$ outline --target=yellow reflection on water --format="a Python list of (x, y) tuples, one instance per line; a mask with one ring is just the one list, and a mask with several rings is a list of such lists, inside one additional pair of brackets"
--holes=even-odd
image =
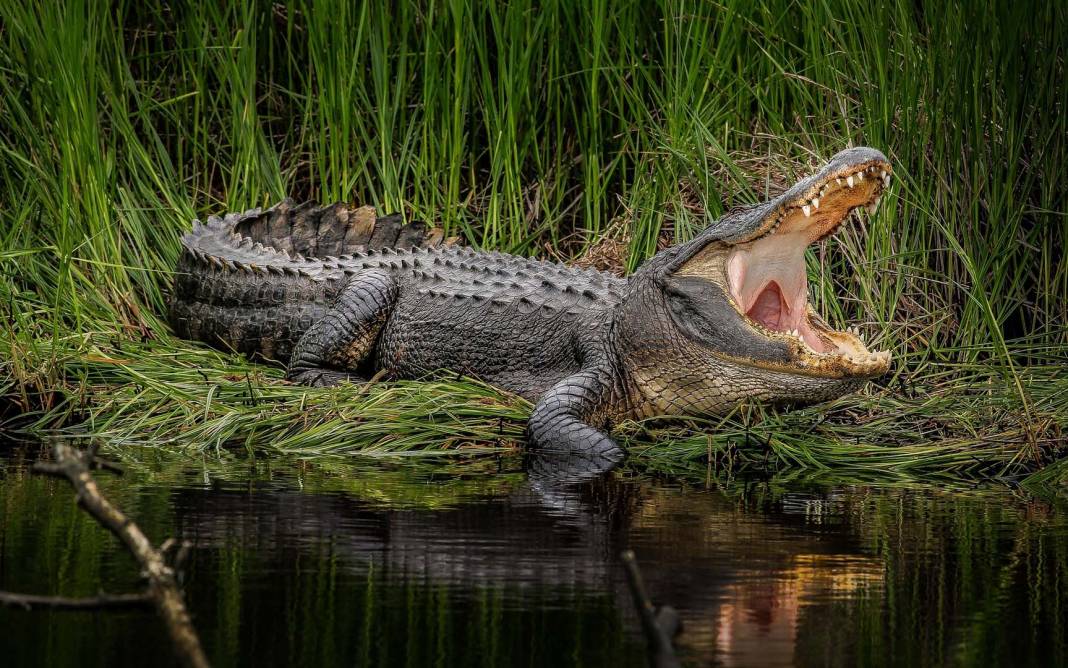
[(799, 554), (792, 557), (792, 565), (775, 573), (752, 571), (739, 572), (736, 581), (725, 588), (723, 600), (714, 621), (717, 654), (724, 665), (734, 666), (792, 665), (799, 617), (807, 601), (855, 597), (866, 591), (882, 588), (885, 580), (884, 564), (878, 559), (852, 555)]

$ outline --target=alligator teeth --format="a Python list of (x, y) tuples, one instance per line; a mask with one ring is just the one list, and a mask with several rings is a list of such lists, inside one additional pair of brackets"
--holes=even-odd
[(842, 183), (842, 179), (837, 177), (836, 178), (835, 180), (839, 187)]
[(820, 202), (819, 198), (813, 198), (811, 201), (812, 207), (818, 209), (819, 207), (819, 202)]
[(849, 326), (846, 331), (849, 334), (856, 338), (862, 342), (865, 342), (865, 337), (861, 330), (860, 330), (858, 326)]
[(803, 207), (802, 205), (802, 210), (806, 218), (811, 216), (811, 207), (808, 205), (804, 205)]
[(890, 176), (888, 175), (884, 172), (882, 178), (884, 186), (885, 187), (889, 187), (890, 181)]
[(848, 186), (848, 187), (852, 188), (854, 185), (854, 180), (852, 175), (851, 175), (846, 178), (846, 182)]
[(863, 181), (864, 179), (864, 175), (863, 171), (856, 173), (857, 180), (859, 181)]
[(849, 360), (855, 363), (861, 364), (874, 362), (887, 361), (890, 359), (890, 355), (889, 351), (879, 351), (875, 352), (871, 352), (850, 354), (846, 355)]

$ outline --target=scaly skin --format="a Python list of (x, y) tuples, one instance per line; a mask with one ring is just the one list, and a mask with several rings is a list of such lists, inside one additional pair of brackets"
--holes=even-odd
[[(621, 459), (622, 451), (606, 432), (613, 422), (629, 417), (719, 413), (747, 400), (814, 401), (846, 393), (887, 368), (882, 357), (868, 355), (858, 338), (828, 330), (814, 314), (805, 336), (825, 354), (804, 347), (804, 340), (767, 329), (741, 312), (737, 302), (751, 299), (728, 279), (728, 264), (735, 249), (750, 249), (749, 271), (760, 270), (760, 248), (753, 241), (791, 232), (812, 236), (831, 232), (850, 210), (881, 195), (889, 166), (877, 150), (855, 149), (837, 155), (819, 174), (801, 181), (779, 198), (723, 218), (692, 241), (661, 252), (628, 278), (508, 255), (453, 247), (388, 248), (440, 241), (416, 225), (401, 227), (396, 217), (374, 221), (365, 210), (283, 203), (271, 209), (213, 218), (186, 235), (172, 299), (171, 319), (177, 334), (287, 364), (287, 378), (316, 386), (365, 379), (381, 371), (389, 378), (419, 378), (441, 368), (472, 376), (525, 397), (536, 404), (527, 429), (534, 450), (574, 456), (599, 470)], [(801, 203), (820, 195), (826, 204), (813, 216), (808, 204), (801, 218)], [(785, 319), (801, 305), (785, 301), (774, 317)], [(848, 174), (851, 184), (835, 186), (835, 178)]]

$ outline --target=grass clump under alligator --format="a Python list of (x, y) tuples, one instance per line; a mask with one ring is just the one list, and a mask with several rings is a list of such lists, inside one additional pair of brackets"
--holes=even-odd
[(875, 218), (856, 223), (808, 257), (814, 304), (835, 323), (854, 323), (896, 358), (891, 373), (859, 394), (793, 412), (751, 405), (718, 420), (620, 425), (617, 432), (638, 466), (679, 474), (724, 468), (830, 468), (859, 476), (1064, 476), (1068, 414), (1068, 269), (1063, 256), (1068, 223), (1061, 177), (1068, 169), (1065, 149), (1064, 13), (994, 2), (985, 11), (894, 2), (872, 7), (840, 3), (802, 9), (791, 3), (585, 3), (406, 5), (316, 2), (102, 7), (73, 3), (1, 8), (0, 143), (0, 380), (7, 430), (100, 436), (116, 444), (139, 442), (186, 448), (244, 447), (302, 454), (426, 454), (515, 450), (530, 405), (477, 383), (453, 378), (319, 390), (283, 384), (280, 371), (174, 338), (162, 317), (181, 234), (195, 217), (295, 198), (354, 201), (438, 224), (467, 244), (521, 254), (570, 258), (628, 272), (665, 242), (686, 239), (727, 209), (773, 195), (847, 144), (879, 146), (895, 165), (895, 182)]

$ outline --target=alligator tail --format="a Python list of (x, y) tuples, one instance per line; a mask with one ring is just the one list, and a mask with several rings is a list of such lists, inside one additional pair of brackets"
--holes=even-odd
[(182, 238), (182, 252), (178, 263), (168, 316), (177, 336), (203, 341), (220, 348), (285, 363), (299, 336), (324, 314), (336, 293), (338, 281), (328, 280), (338, 263), (369, 250), (436, 246), (443, 242), (442, 230), (417, 222), (405, 224), (401, 215), (377, 216), (373, 207), (351, 207), (343, 203), (321, 206), (314, 202), (297, 204), (288, 199), (270, 208), (209, 218), (206, 223), (194, 222), (192, 230)]

